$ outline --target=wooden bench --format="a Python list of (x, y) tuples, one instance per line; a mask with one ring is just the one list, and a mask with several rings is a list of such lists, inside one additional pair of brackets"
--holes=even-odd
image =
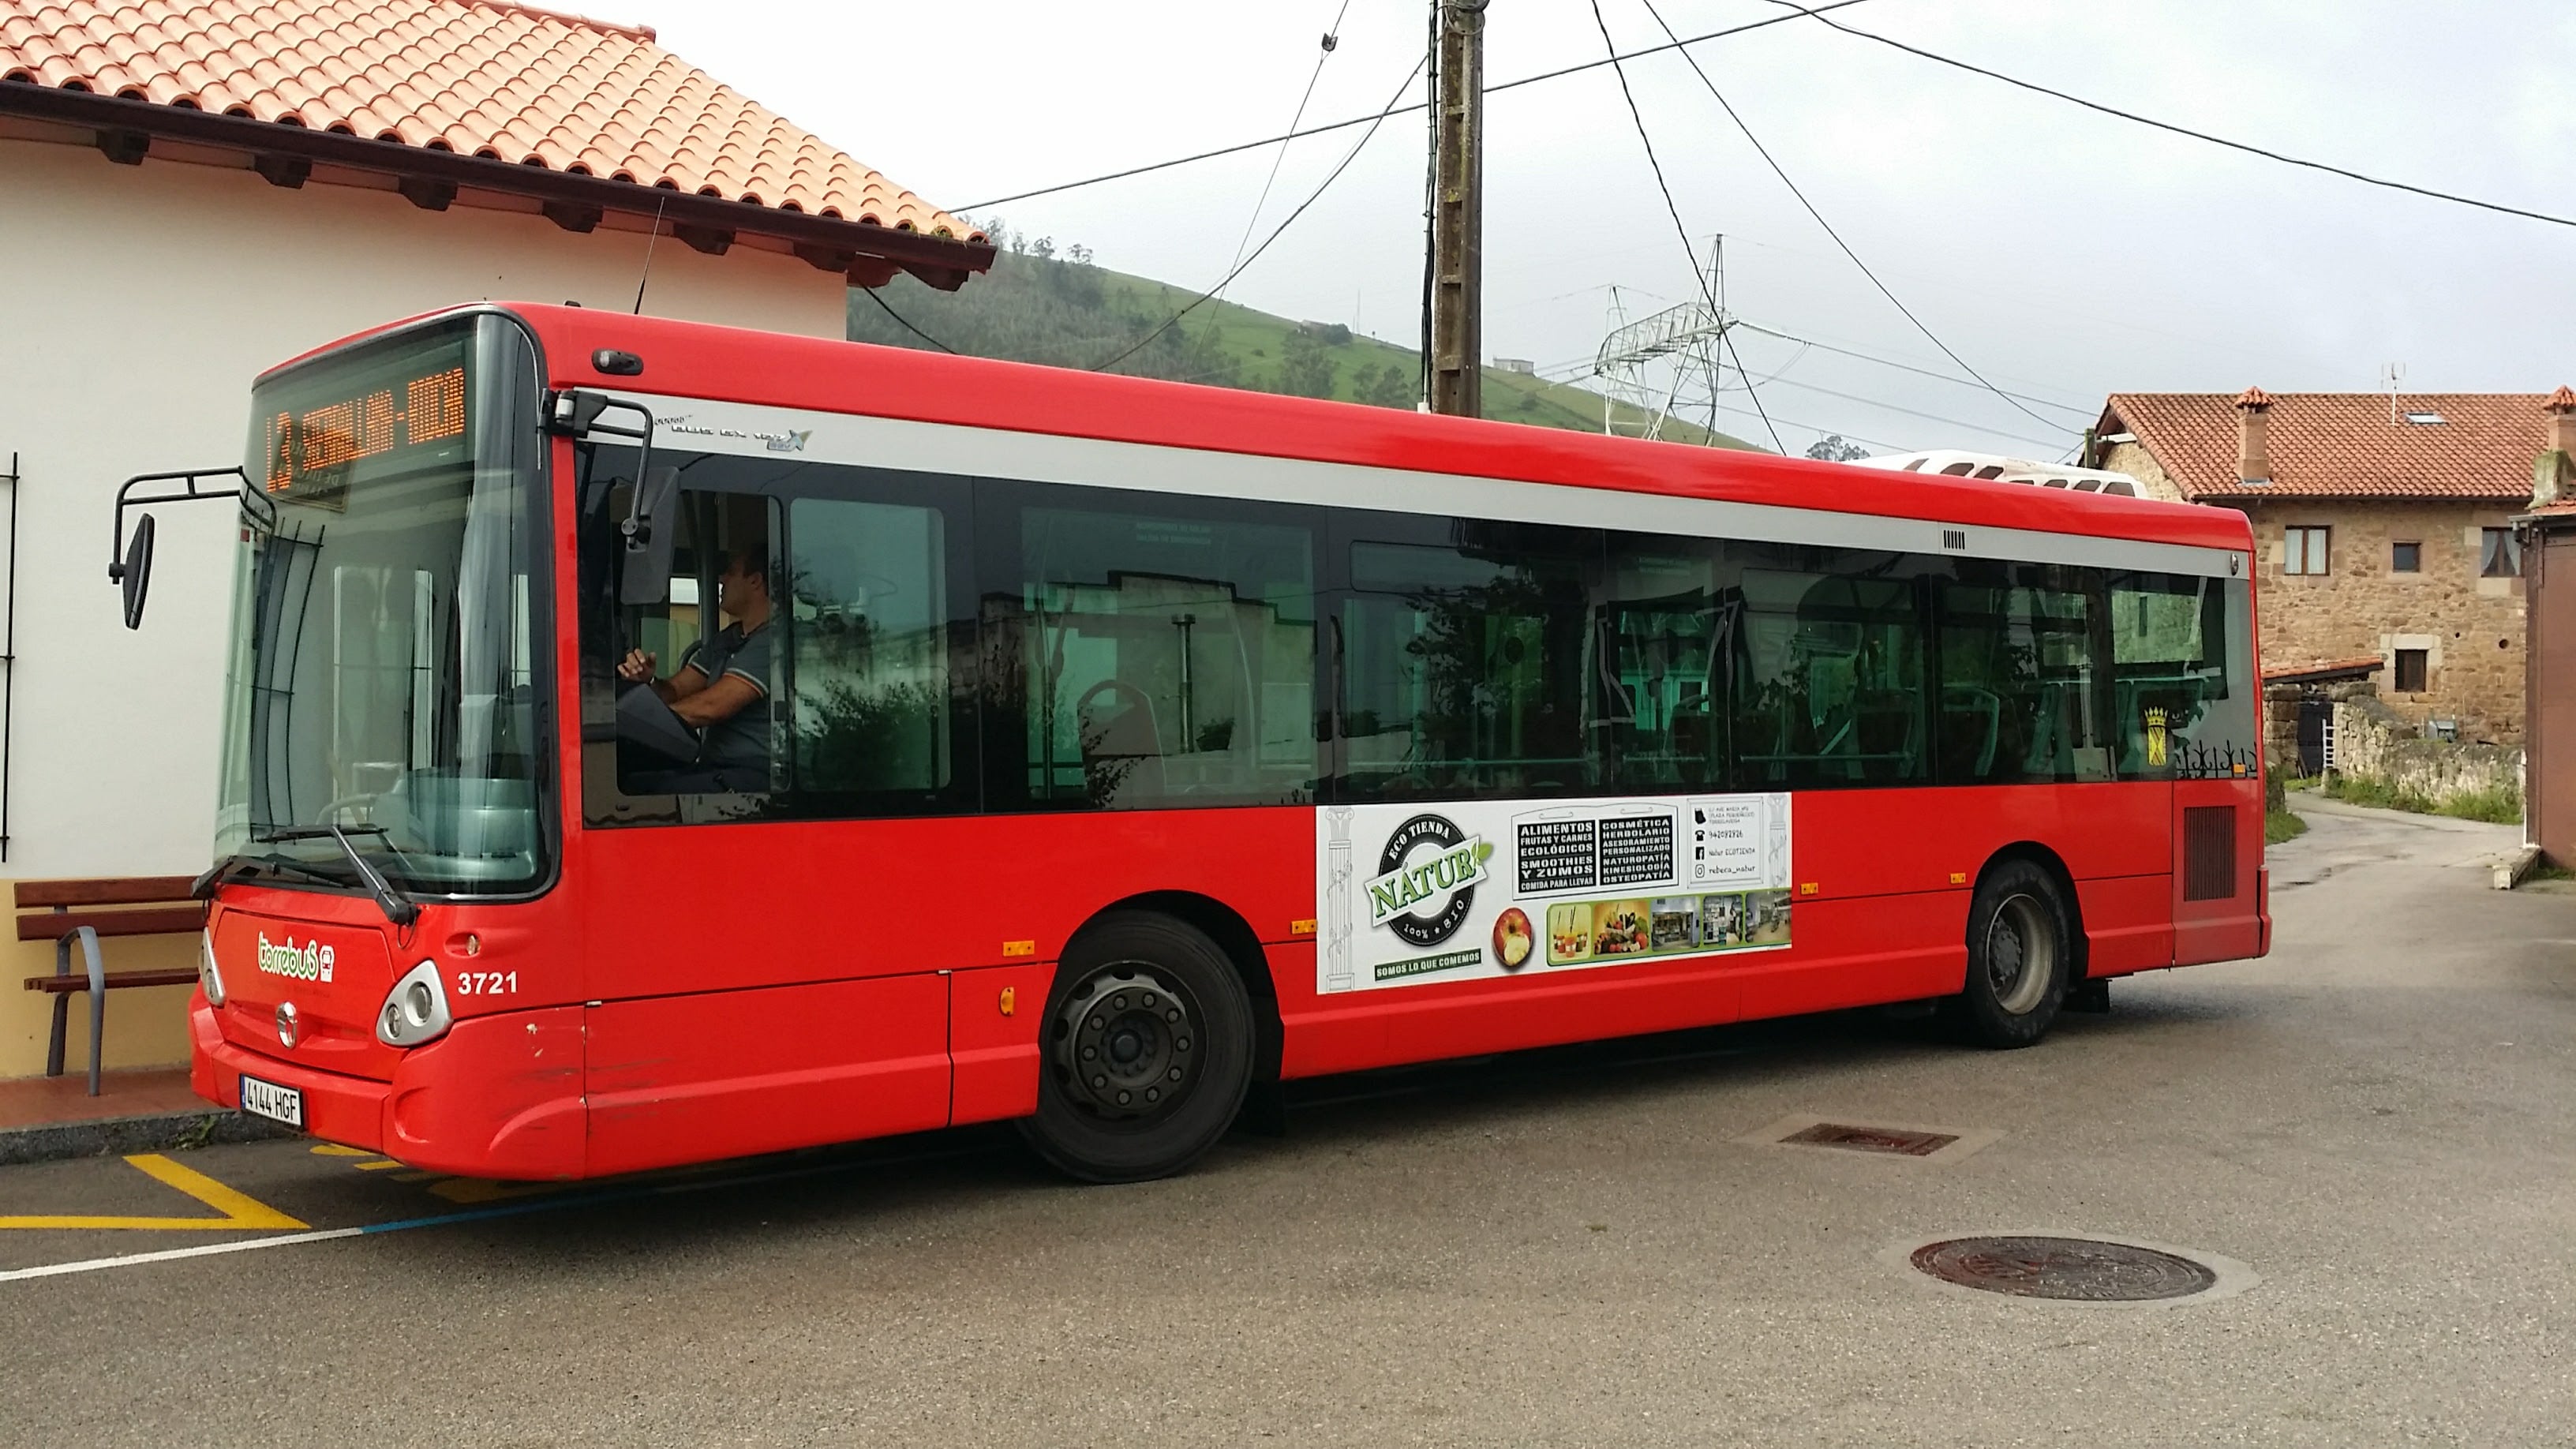
[[(70, 994), (89, 993), (90, 1031), (88, 1095), (100, 1094), (105, 992), (118, 988), (186, 984), (198, 979), (195, 968), (105, 972), (98, 942), (101, 936), (138, 936), (198, 933), (206, 921), (206, 905), (192, 898), (191, 876), (20, 881), (15, 886), (19, 941), (55, 940), (57, 963), (54, 975), (25, 978), (25, 988), (54, 996), (46, 1076), (63, 1074)], [(74, 975), (71, 954), (77, 943), (86, 970)]]

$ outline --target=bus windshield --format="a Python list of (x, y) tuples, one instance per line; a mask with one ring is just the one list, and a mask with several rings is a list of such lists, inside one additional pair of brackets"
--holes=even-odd
[(274, 526), (245, 520), (235, 583), (215, 858), (277, 881), (362, 885), (351, 850), (398, 889), (433, 894), (506, 894), (534, 889), (545, 874), (541, 808), (550, 772), (539, 734), (534, 644), (544, 639), (543, 590), (531, 582), (544, 537), (534, 480), (540, 459), (532, 345), (513, 323), (489, 315), (402, 334), (266, 378), (254, 392), (247, 479), (276, 505)]

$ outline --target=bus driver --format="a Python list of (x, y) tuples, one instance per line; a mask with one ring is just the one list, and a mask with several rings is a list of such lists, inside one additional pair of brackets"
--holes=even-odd
[(732, 621), (710, 638), (692, 644), (669, 679), (656, 679), (654, 654), (632, 648), (617, 667), (621, 679), (650, 686), (682, 723), (702, 733), (698, 766), (714, 778), (698, 788), (755, 793), (769, 788), (770, 744), (767, 708), (753, 708), (766, 700), (771, 667), (772, 601), (767, 581), (767, 549), (756, 541), (733, 552), (719, 581), (718, 609)]

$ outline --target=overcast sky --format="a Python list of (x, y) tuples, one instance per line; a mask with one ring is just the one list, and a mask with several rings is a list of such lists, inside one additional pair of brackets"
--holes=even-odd
[[(1781, 438), (1793, 452), (1831, 430), (1887, 450), (1953, 445), (2054, 458), (2116, 390), (2374, 390), (2393, 361), (2407, 391), (2541, 391), (2576, 379), (2575, 229), (2423, 200), (2177, 138), (1952, 70), (1802, 19), (1693, 48), (1709, 75), (1825, 218), (1947, 345), (2000, 387), (2037, 397), (2047, 428), (1984, 390), (1747, 332), (1738, 341)], [(664, 44), (940, 205), (1093, 248), (1101, 265), (1195, 287), (1213, 286), (1231, 264), (1276, 148), (996, 207), (981, 201), (1285, 130), (1341, 1), (911, 4), (809, 0), (590, 0), (581, 8), (656, 25)], [(2379, 175), (2561, 215), (2576, 215), (2576, 7), (2551, 0), (1870, 0), (1835, 13), (1848, 24), (2150, 116)], [(1495, 95), (1488, 114), (1486, 350), (1572, 371), (1598, 349), (1615, 284), (1637, 314), (1693, 296), (1695, 280), (1607, 67)], [(1953, 375), (1958, 370), (1872, 288), (1788, 193), (1676, 53), (1628, 62), (1628, 76), (1694, 245), (1722, 231), (1731, 310), (1777, 332)], [(1235, 301), (1413, 344), (1418, 336), (1425, 122), (1420, 112), (1391, 119), (1338, 181), (1228, 291)], [(1350, 0), (1308, 122), (1375, 113), (1422, 55), (1426, 0)], [(1486, 66), (1495, 84), (1603, 54), (1590, 0), (1492, 0)], [(1362, 133), (1350, 129), (1292, 145), (1255, 240), (1308, 195)], [(1781, 13), (1763, 0), (1654, 0), (1684, 37)], [(1599, 0), (1623, 52), (1663, 39), (1643, 0)], [(1726, 429), (1765, 439), (1741, 390), (1727, 397)]]

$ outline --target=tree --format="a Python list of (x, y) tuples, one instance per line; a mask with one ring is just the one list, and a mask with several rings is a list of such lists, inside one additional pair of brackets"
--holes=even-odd
[(1829, 434), (1805, 449), (1805, 456), (1812, 459), (1839, 462), (1855, 461), (1869, 456), (1869, 450), (1861, 445), (1848, 442), (1839, 434)]
[(1352, 397), (1357, 402), (1375, 406), (1411, 409), (1419, 399), (1415, 370), (1390, 361), (1383, 364), (1364, 364), (1355, 370), (1352, 377)]
[(1337, 367), (1323, 339), (1301, 327), (1284, 339), (1279, 391), (1292, 395), (1314, 398), (1330, 398), (1333, 394)]

